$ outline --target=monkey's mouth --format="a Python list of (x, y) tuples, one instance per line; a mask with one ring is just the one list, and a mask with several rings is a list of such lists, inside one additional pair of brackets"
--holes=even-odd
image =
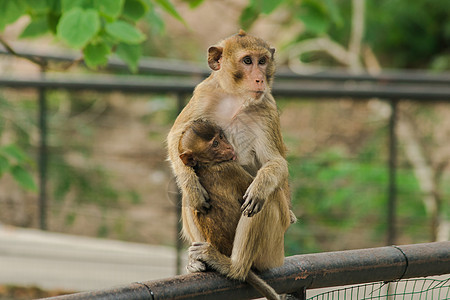
[(256, 99), (258, 99), (264, 94), (264, 90), (258, 90), (256, 91), (251, 91), (252, 96)]
[(233, 155), (229, 158), (225, 158), (222, 162), (224, 162), (235, 161), (237, 158), (235, 154)]

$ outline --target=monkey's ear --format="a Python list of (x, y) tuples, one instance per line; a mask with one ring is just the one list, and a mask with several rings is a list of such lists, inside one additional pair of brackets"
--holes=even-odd
[(219, 70), (220, 68), (220, 63), (219, 61), (222, 56), (223, 50), (223, 48), (218, 46), (211, 46), (208, 50), (208, 64), (211, 69), (215, 71)]
[(272, 60), (274, 58), (275, 48), (269, 48), (269, 50), (271, 54), (272, 58), (271, 56)]
[(191, 150), (188, 150), (179, 155), (180, 158), (186, 166), (193, 167), (197, 164), (196, 160), (193, 158), (193, 154)]

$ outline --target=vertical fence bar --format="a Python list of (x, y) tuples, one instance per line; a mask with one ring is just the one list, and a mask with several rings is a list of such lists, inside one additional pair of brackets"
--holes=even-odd
[(387, 245), (391, 245), (395, 244), (396, 238), (396, 218), (397, 184), (396, 179), (397, 157), (397, 138), (396, 133), (397, 113), (398, 115), (397, 108), (398, 105), (397, 100), (390, 100), (391, 112), (389, 123), (389, 145), (388, 176), (388, 202), (387, 221), (388, 225), (387, 234)]
[(305, 287), (300, 290), (294, 293), (288, 294), (287, 293), (286, 300), (306, 300), (306, 287)]
[[(47, 160), (48, 156), (47, 141), (47, 111), (46, 88), (41, 86), (38, 90), (38, 103), (39, 107), (38, 111), (39, 133), (40, 138), (39, 143), (38, 158), (39, 180), (39, 197), (38, 201), (39, 203), (38, 207), (39, 213), (39, 228), (42, 230), (47, 230), (47, 195), (46, 191), (47, 181)], [(40, 73), (41, 79), (45, 79), (45, 67), (41, 67)]]
[[(178, 191), (176, 199), (176, 219), (177, 217), (176, 224), (176, 274), (179, 275), (182, 273), (181, 268), (182, 270), (181, 264), (182, 266), (182, 253), (183, 243), (181, 239), (180, 235), (182, 228), (181, 218), (182, 200), (180, 191)], [(184, 95), (178, 92), (177, 97), (177, 115), (181, 112), (184, 107)]]

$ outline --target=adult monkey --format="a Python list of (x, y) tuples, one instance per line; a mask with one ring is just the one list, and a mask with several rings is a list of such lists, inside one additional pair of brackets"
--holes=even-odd
[[(244, 202), (241, 208), (244, 215), (252, 217), (262, 209), (266, 200), (276, 189), (282, 189), (286, 196), (284, 201), (289, 201), (288, 170), (285, 154), (286, 150), (281, 135), (279, 115), (275, 101), (271, 93), (271, 87), (275, 70), (274, 57), (275, 50), (262, 39), (247, 35), (242, 29), (239, 33), (224, 40), (208, 49), (208, 64), (213, 71), (211, 75), (196, 87), (193, 97), (177, 118), (168, 136), (168, 151), (173, 170), (182, 193), (182, 204), (183, 234), (192, 242), (204, 242), (205, 239), (194, 223), (190, 207), (202, 213), (206, 213), (210, 207), (208, 194), (199, 182), (198, 178), (192, 168), (186, 167), (179, 158), (178, 146), (181, 135), (190, 122), (201, 117), (214, 121), (225, 133), (236, 152), (238, 163), (255, 178), (244, 194)], [(190, 272), (202, 271), (205, 265), (191, 257), (188, 267)], [(291, 214), (291, 220), (296, 219)]]

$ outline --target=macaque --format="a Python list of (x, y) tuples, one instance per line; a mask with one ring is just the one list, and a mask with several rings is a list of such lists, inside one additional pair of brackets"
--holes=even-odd
[(251, 267), (260, 271), (283, 264), (284, 256), (284, 234), (290, 223), (288, 201), (284, 200), (285, 195), (280, 189), (276, 189), (269, 197), (260, 212), (252, 217), (241, 214), (241, 207), (244, 193), (253, 180), (252, 176), (235, 161), (236, 157), (233, 148), (226, 138), (221, 128), (209, 121), (202, 119), (197, 119), (190, 125), (182, 135), (179, 144), (180, 159), (187, 166), (192, 168), (198, 177), (201, 184), (209, 194), (211, 208), (205, 214), (190, 208), (195, 226), (204, 238), (205, 242), (192, 243), (189, 254), (197, 269), (205, 270), (207, 266), (232, 279), (245, 280), (269, 299), (280, 299), (275, 291), (252, 271)]
[[(270, 47), (264, 40), (251, 36), (242, 30), (237, 34), (229, 37), (208, 49), (208, 64), (212, 71), (211, 75), (196, 87), (192, 98), (177, 118), (167, 138), (169, 159), (179, 187), (182, 193), (182, 210), (183, 234), (192, 244), (189, 253), (189, 262), (187, 268), (190, 272), (200, 272), (205, 270), (205, 264), (234, 279), (244, 280), (251, 277), (250, 267), (261, 270), (281, 265), (284, 259), (283, 246), (284, 227), (286, 220), (295, 221), (295, 217), (286, 207), (290, 207), (290, 196), (288, 184), (288, 166), (285, 158), (286, 150), (281, 134), (279, 115), (275, 100), (270, 92), (275, 70), (274, 55), (275, 49)], [(207, 190), (202, 184), (195, 170), (180, 159), (179, 144), (183, 134), (193, 121), (200, 118), (211, 120), (221, 128), (235, 152), (235, 162), (243, 168), (251, 177), (251, 182), (245, 190), (240, 208), (242, 216), (239, 218), (230, 259), (221, 253), (208, 242), (205, 233), (199, 228), (197, 215), (207, 215), (212, 208), (211, 198)], [(273, 222), (279, 223), (282, 228), (273, 231)], [(218, 178), (217, 184), (221, 184), (225, 176)], [(265, 259), (265, 257), (274, 257), (274, 259)]]
[[(279, 115), (275, 101), (270, 92), (275, 69), (274, 58), (275, 49), (270, 47), (264, 40), (251, 36), (241, 29), (238, 34), (231, 36), (208, 49), (208, 64), (213, 71), (211, 75), (196, 87), (192, 98), (177, 118), (167, 138), (169, 159), (179, 187), (182, 193), (182, 209), (183, 235), (192, 242), (201, 242), (205, 240), (194, 223), (192, 210), (205, 214), (210, 209), (209, 196), (193, 169), (187, 166), (179, 159), (178, 146), (182, 133), (192, 121), (201, 117), (215, 122), (224, 132), (235, 151), (237, 163), (243, 167), (254, 179), (245, 191), (241, 208), (245, 216), (253, 217), (264, 207), (271, 194), (279, 188), (286, 196), (276, 201), (286, 201), (290, 203), (290, 196), (288, 184), (288, 168), (285, 156), (286, 151), (281, 134)], [(291, 215), (291, 221), (295, 221), (295, 216)]]

